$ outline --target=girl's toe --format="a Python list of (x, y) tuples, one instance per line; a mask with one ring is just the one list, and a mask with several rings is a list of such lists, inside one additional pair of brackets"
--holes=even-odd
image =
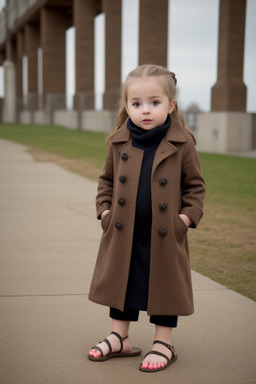
[(143, 362), (142, 364), (142, 368), (143, 368), (147, 369), (149, 366), (150, 365), (146, 362)]
[(89, 356), (95, 357), (96, 358), (100, 356), (100, 355), (99, 351), (98, 351), (94, 349), (93, 349), (89, 351)]

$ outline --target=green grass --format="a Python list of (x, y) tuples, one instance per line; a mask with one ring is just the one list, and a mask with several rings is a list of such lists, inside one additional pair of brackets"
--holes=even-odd
[[(250, 159), (231, 156), (201, 153), (200, 157), (206, 184), (205, 214), (197, 230), (189, 231), (192, 268), (206, 276), (256, 301), (256, 159)], [(106, 153), (105, 135), (100, 133), (94, 133), (76, 130), (70, 130), (60, 127), (50, 126), (19, 125), (15, 124), (0, 124), (0, 137), (24, 144), (30, 147), (45, 151), (45, 153), (57, 154), (60, 158), (73, 159), (68, 169), (75, 172), (81, 167), (86, 170), (82, 174), (92, 178), (92, 174), (86, 173), (89, 165), (93, 173), (98, 172), (103, 166)], [(54, 161), (49, 155), (50, 161)]]
[(226, 205), (241, 205), (248, 210), (255, 209), (256, 205), (256, 159), (245, 158), (223, 155), (209, 154), (201, 153), (200, 157), (207, 188), (207, 198), (210, 203), (216, 203)]
[(0, 124), (0, 137), (42, 150), (57, 154), (57, 155), (73, 159), (85, 160), (101, 167), (104, 162), (106, 152), (105, 137), (107, 136), (102, 133), (95, 133), (78, 130), (71, 130), (56, 126), (29, 125), (7, 124)]
[(244, 158), (231, 156), (201, 153), (200, 157), (206, 184), (205, 213), (198, 229), (190, 232), (191, 265), (193, 269), (234, 290), (256, 301), (256, 159)]

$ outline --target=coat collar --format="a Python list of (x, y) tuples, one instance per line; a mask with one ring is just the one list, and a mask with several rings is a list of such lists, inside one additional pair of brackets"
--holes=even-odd
[[(168, 143), (173, 143), (178, 142), (182, 143), (187, 142), (187, 137), (184, 129), (183, 129), (173, 118), (170, 126), (166, 134), (165, 138)], [(127, 141), (131, 140), (130, 132), (127, 128), (126, 124), (121, 127), (121, 128), (117, 130), (114, 136), (111, 141), (113, 143), (127, 142)]]

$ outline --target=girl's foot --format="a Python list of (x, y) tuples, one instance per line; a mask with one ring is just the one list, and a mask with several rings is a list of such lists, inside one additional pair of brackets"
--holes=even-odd
[(177, 355), (175, 353), (174, 348), (170, 345), (164, 342), (159, 340), (155, 340), (153, 344), (153, 347), (151, 351), (147, 354), (146, 355), (140, 367), (140, 370), (145, 371), (150, 371), (152, 372), (164, 369), (174, 361), (177, 359)]
[[(95, 346), (101, 349), (102, 353), (98, 350), (93, 348), (89, 351), (89, 356), (96, 358), (97, 358), (108, 355), (110, 351), (108, 344), (104, 341), (103, 341), (98, 344)], [(111, 346), (112, 350), (113, 353), (118, 352), (119, 352), (121, 348), (121, 344), (119, 338), (114, 334), (110, 334), (107, 338)], [(123, 339), (123, 347), (122, 352), (131, 352), (132, 350), (131, 344), (129, 338), (127, 337)]]

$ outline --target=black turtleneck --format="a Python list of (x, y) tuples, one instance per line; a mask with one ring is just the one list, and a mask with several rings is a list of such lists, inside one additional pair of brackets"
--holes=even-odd
[(132, 309), (147, 310), (150, 258), (151, 229), (152, 219), (151, 192), (151, 179), (152, 167), (156, 149), (164, 137), (171, 123), (169, 115), (167, 119), (163, 125), (150, 130), (145, 130), (136, 126), (129, 118), (127, 125), (132, 137), (132, 145), (144, 151), (143, 161), (141, 167), (140, 178), (138, 186), (134, 228), (133, 243), (129, 277), (127, 289), (125, 309)]
[(147, 130), (140, 128), (134, 124), (130, 118), (128, 119), (127, 126), (131, 134), (133, 141), (133, 146), (144, 150), (148, 148), (149, 149), (151, 149), (151, 147), (157, 147), (165, 135), (170, 125), (171, 121), (169, 114), (164, 124), (153, 129), (149, 130)]

